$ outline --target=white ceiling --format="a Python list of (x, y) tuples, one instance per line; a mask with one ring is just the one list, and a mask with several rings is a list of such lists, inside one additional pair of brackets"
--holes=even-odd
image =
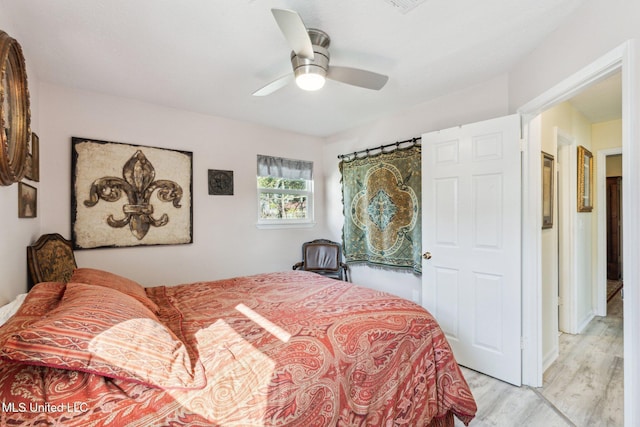
[[(0, 0), (4, 12), (25, 52), (29, 64), (40, 80), (70, 87), (115, 95), (186, 110), (252, 122), (311, 135), (327, 136), (407, 108), (452, 91), (470, 86), (506, 72), (566, 19), (585, 0), (428, 0), (403, 15), (386, 0), (187, 0)], [(270, 8), (286, 8), (298, 11), (307, 26), (325, 30), (331, 37), (331, 64), (362, 68), (391, 76), (389, 82), (381, 91), (371, 91), (331, 81), (319, 92), (305, 92), (292, 85), (264, 98), (250, 96), (254, 91), (270, 81), (291, 71), (289, 57), (290, 49), (273, 18)]]
[(606, 79), (590, 86), (568, 101), (592, 123), (598, 123), (622, 118), (622, 86), (621, 73), (617, 72)]

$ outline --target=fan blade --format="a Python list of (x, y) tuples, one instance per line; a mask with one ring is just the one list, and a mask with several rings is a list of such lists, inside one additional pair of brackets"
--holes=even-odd
[(261, 88), (256, 91), (251, 95), (256, 96), (265, 96), (270, 94), (280, 89), (285, 86), (289, 83), (294, 79), (294, 74), (288, 74), (273, 81)]
[(387, 82), (389, 78), (388, 76), (360, 69), (352, 68), (348, 67), (330, 66), (327, 74), (327, 78), (363, 88), (375, 90), (379, 90), (383, 88)]
[(298, 13), (292, 10), (280, 9), (272, 9), (272, 13), (277, 23), (292, 49), (299, 57), (312, 60), (314, 59), (314, 53), (312, 44), (305, 25)]

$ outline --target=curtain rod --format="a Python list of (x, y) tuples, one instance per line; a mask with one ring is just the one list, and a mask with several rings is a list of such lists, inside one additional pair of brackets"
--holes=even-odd
[[(419, 145), (418, 142), (421, 141), (421, 137), (416, 137), (402, 141), (398, 141), (394, 143), (387, 144), (377, 147), (360, 150), (352, 153), (343, 154), (336, 156), (341, 160), (349, 161), (354, 160), (358, 158), (365, 158), (371, 155), (386, 153), (392, 152), (400, 148), (400, 145), (410, 143), (411, 145), (402, 148), (410, 148), (414, 146)], [(384, 149), (390, 147), (396, 147), (392, 150), (384, 151)], [(358, 155), (365, 153), (367, 154), (364, 156), (358, 157)], [(353, 156), (353, 158), (346, 160), (345, 159)], [(375, 154), (371, 152), (376, 152)]]

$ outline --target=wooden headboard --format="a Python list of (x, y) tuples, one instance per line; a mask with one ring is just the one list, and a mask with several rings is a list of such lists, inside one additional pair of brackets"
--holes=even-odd
[(34, 285), (41, 282), (67, 282), (70, 278), (74, 270), (77, 266), (73, 250), (72, 242), (66, 239), (57, 233), (43, 234), (33, 245), (27, 247), (27, 262), (30, 276), (29, 289)]

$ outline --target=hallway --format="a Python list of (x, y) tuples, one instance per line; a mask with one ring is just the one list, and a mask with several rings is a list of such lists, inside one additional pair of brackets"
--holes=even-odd
[[(471, 422), (470, 427), (501, 426), (533, 426), (537, 427), (566, 426), (588, 427), (595, 426), (623, 426), (623, 306), (621, 293), (617, 292), (607, 305), (607, 317), (595, 317), (580, 335), (561, 334), (559, 338), (560, 346), (560, 356), (544, 374), (543, 388), (516, 387), (464, 368), (463, 372), (471, 388), (478, 405), (477, 417)], [(464, 425), (456, 419), (456, 426)]]

